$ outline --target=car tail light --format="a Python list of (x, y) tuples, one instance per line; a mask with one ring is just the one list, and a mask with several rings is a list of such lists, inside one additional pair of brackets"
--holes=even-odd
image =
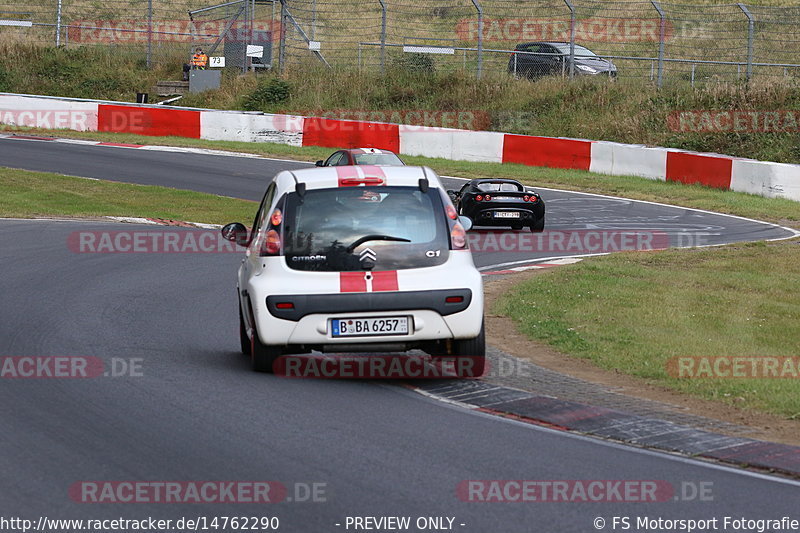
[(276, 208), (273, 212), (270, 218), (270, 222), (272, 226), (279, 226), (282, 222), (282, 213), (280, 209)]
[(451, 244), (454, 249), (462, 249), (466, 248), (467, 242), (466, 232), (463, 227), (460, 223), (455, 223), (452, 228), (450, 234)]
[(279, 302), (275, 305), (277, 309), (294, 309), (294, 304), (291, 302)]
[(528, 195), (524, 195), (523, 200), (527, 202), (528, 200), (529, 202), (529, 197)]
[(446, 208), (446, 213), (448, 217), (452, 220), (456, 220), (457, 218), (457, 213), (454, 207), (450, 204), (447, 204), (445, 210)]
[(448, 303), (461, 303), (465, 300), (463, 296), (449, 296), (445, 298), (445, 302)]
[(491, 196), (487, 194), (486, 196), (485, 194), (485, 201), (489, 201), (491, 200)]
[(538, 201), (538, 197), (536, 195), (532, 195), (526, 200), (532, 202), (536, 202)]
[(477, 195), (476, 198), (477, 201), (483, 201), (483, 196), (481, 195)]
[(275, 255), (280, 253), (281, 247), (281, 241), (280, 236), (277, 231), (273, 230), (269, 230), (266, 235), (264, 249), (267, 255)]
[(384, 179), (379, 177), (373, 176), (366, 176), (362, 178), (358, 177), (348, 178), (343, 178), (339, 180), (339, 184), (343, 187), (352, 186), (360, 186), (367, 185), (376, 186), (385, 185)]

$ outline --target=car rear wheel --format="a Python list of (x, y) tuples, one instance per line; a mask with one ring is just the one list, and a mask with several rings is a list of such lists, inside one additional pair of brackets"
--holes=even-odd
[(251, 350), (252, 346), (250, 337), (247, 333), (244, 322), (243, 315), (241, 309), (241, 305), (239, 305), (239, 322), (240, 344), (242, 354), (249, 356), (251, 355)]
[(530, 225), (530, 228), (532, 232), (539, 233), (544, 231), (545, 223), (545, 219), (543, 218)]
[(458, 357), (469, 358), (469, 364), (459, 365), (459, 377), (469, 378), (483, 376), (485, 369), (485, 326), (482, 324), (480, 332), (477, 337), (470, 339), (458, 339), (453, 341), (452, 346), (452, 354)]
[(282, 349), (277, 346), (264, 345), (259, 338), (258, 332), (254, 329), (253, 333), (251, 359), (252, 365), (252, 369), (257, 372), (273, 373), (273, 363), (282, 355)]

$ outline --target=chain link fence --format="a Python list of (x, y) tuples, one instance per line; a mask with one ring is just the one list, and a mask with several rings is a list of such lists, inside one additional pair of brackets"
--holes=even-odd
[(551, 41), (567, 44), (572, 52), (548, 73), (566, 76), (586, 75), (592, 71), (575, 67), (593, 53), (614, 63), (617, 77), (649, 80), (657, 84), (682, 81), (693, 84), (711, 80), (743, 80), (755, 77), (787, 77), (797, 75), (800, 64), (800, 7), (758, 7), (741, 4), (717, 5), (681, 5), (648, 0), (614, 2), (591, 0), (451, 0), (433, 3), (422, 0), (368, 0), (361, 2), (322, 0), (284, 0), (284, 22), (290, 27), (286, 34), (283, 66), (288, 68), (308, 61), (310, 45), (319, 59), (335, 67), (357, 67), (362, 70), (384, 70), (396, 65), (441, 71), (463, 69), (477, 74), (515, 72), (515, 63), (548, 58), (546, 52), (513, 52), (522, 43)]
[[(236, 0), (227, 2), (202, 0), (34, 0), (23, 3), (6, 0), (0, 0), (0, 42), (21, 42), (61, 46), (69, 48), (80, 46), (104, 46), (114, 48), (114, 52), (132, 54), (143, 59), (149, 67), (155, 64), (174, 64), (187, 61), (196, 47), (204, 47), (207, 52), (211, 49), (227, 59), (226, 63), (235, 68), (271, 66), (271, 53), (278, 3), (271, 0)], [(261, 46), (263, 53), (248, 52), (248, 46)]]
[[(713, 80), (728, 81), (798, 76), (800, 65), (800, 7), (768, 7), (737, 4), (699, 6), (665, 3), (654, 0), (611, 1), (589, 0), (446, 0), (438, 3), (421, 0), (241, 0), (227, 2), (194, 0), (31, 0), (24, 3), (0, 0), (0, 42), (21, 41), (64, 46), (108, 46), (146, 58), (147, 64), (184, 61), (198, 44), (226, 57), (226, 64), (238, 68), (278, 67), (287, 70), (316, 66), (377, 72), (398, 67), (441, 72), (464, 70), (478, 76), (504, 74), (529, 75), (519, 64), (548, 63), (537, 73), (569, 77), (603, 73), (621, 78), (644, 79), (659, 85), (681, 82), (695, 84)], [(514, 51), (521, 43), (560, 42), (560, 53), (532, 47)], [(591, 67), (594, 53), (612, 63), (616, 69)]]

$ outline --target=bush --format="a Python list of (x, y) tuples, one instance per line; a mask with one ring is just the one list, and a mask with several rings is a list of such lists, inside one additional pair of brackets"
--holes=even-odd
[(403, 53), (402, 55), (394, 57), (394, 66), (399, 69), (410, 72), (430, 74), (434, 73), (436, 70), (434, 59), (430, 54), (420, 53)]
[(0, 92), (14, 92), (14, 84), (11, 75), (11, 73), (4, 65), (0, 65)]
[(243, 109), (249, 111), (266, 111), (272, 106), (285, 102), (291, 97), (291, 85), (287, 82), (277, 78), (271, 78), (264, 82), (260, 83), (257, 88), (243, 99), (242, 104)]

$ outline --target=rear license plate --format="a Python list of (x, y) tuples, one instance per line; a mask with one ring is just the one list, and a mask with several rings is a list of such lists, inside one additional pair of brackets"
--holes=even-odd
[(495, 212), (494, 215), (495, 218), (519, 218), (520, 214), (519, 212)]
[(394, 316), (388, 317), (351, 318), (330, 319), (331, 332), (333, 337), (377, 336), (396, 335), (409, 335), (409, 329), (410, 317), (406, 316)]
[(518, 200), (521, 198), (510, 196), (494, 196), (493, 199), (499, 201), (511, 201)]

